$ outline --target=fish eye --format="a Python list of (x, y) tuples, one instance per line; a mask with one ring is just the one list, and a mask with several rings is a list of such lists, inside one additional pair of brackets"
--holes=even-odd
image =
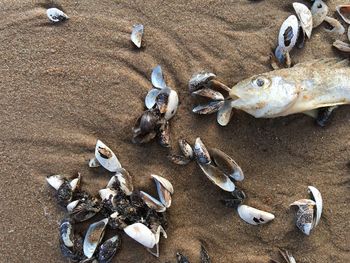
[(257, 86), (262, 87), (264, 84), (265, 83), (263, 79), (259, 78), (256, 80), (256, 82)]

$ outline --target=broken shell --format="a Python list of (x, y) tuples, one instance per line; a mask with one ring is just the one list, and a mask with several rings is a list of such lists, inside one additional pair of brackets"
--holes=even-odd
[(350, 44), (339, 40), (336, 40), (333, 44), (334, 47), (341, 51), (346, 52), (350, 52)]
[(113, 260), (112, 259), (120, 247), (121, 245), (121, 238), (118, 234), (114, 236), (107, 240), (99, 247), (98, 260), (99, 263), (109, 263)]
[(203, 244), (201, 244), (201, 248), (200, 255), (201, 263), (209, 263), (211, 262), (209, 254)]
[(126, 169), (122, 169), (117, 173), (115, 175), (119, 183), (119, 186), (122, 191), (128, 196), (132, 194), (134, 188), (133, 187), (132, 178), (128, 171), (124, 170)]
[(221, 170), (227, 175), (237, 181), (241, 181), (244, 179), (244, 175), (242, 170), (238, 164), (229, 156), (227, 154), (220, 150), (215, 148), (211, 148), (209, 151), (212, 160), (218, 167)]
[(216, 112), (219, 111), (224, 104), (224, 101), (210, 101), (210, 102), (206, 104), (200, 105), (197, 106), (192, 109), (192, 112), (198, 114), (211, 114)]
[(144, 31), (144, 26), (141, 24), (135, 24), (137, 25), (133, 25), (133, 29), (131, 35), (131, 40), (136, 46), (136, 47), (140, 48), (142, 43), (142, 39)]
[(193, 159), (194, 155), (193, 150), (190, 144), (184, 139), (180, 139), (179, 142), (179, 146), (181, 151), (185, 157), (189, 159)]
[(347, 4), (343, 5), (338, 5), (336, 8), (336, 9), (338, 13), (347, 24), (350, 24), (350, 4)]
[(167, 120), (169, 120), (176, 114), (179, 102), (178, 96), (177, 92), (171, 89), (169, 92), (168, 101), (168, 102), (164, 118)]
[(89, 167), (91, 168), (95, 168), (101, 166), (101, 165), (95, 157), (89, 160)]
[(80, 175), (82, 174), (78, 173), (78, 177), (73, 179), (70, 181), (70, 185), (72, 189), (73, 192), (80, 187), (81, 181), (82, 176)]
[(170, 130), (169, 123), (167, 120), (163, 126), (159, 129), (159, 144), (164, 147), (170, 147)]
[(160, 65), (157, 65), (152, 71), (151, 76), (151, 80), (152, 84), (155, 88), (162, 89), (167, 87), (163, 76), (162, 70)]
[(121, 168), (122, 167), (117, 157), (116, 156), (109, 147), (105, 145), (102, 141), (98, 140), (97, 141), (95, 149), (95, 157), (102, 166), (106, 169), (111, 172), (115, 172)]
[(47, 10), (47, 15), (50, 21), (55, 23), (64, 21), (70, 18), (62, 11), (56, 8), (50, 8), (48, 9)]
[(231, 118), (232, 112), (231, 101), (227, 100), (228, 101), (225, 101), (223, 105), (219, 110), (217, 113), (217, 120), (218, 124), (222, 126), (226, 126), (229, 122)]
[(153, 174), (151, 175), (154, 180), (156, 184), (157, 190), (161, 203), (167, 208), (169, 208), (171, 205), (171, 196), (174, 192), (173, 186), (172, 185), (169, 180), (166, 179), (160, 176)]
[(203, 88), (198, 90), (197, 90), (192, 93), (192, 95), (197, 95), (199, 96), (208, 98), (214, 100), (220, 100), (218, 101), (224, 100), (224, 96), (219, 92), (211, 89), (209, 88)]
[(320, 220), (322, 213), (323, 206), (323, 202), (321, 194), (318, 189), (313, 186), (308, 186), (308, 190), (311, 195), (312, 195), (312, 199), (315, 201), (316, 205), (316, 216), (314, 224), (314, 226), (315, 228), (318, 224)]
[(69, 220), (67, 219), (63, 219), (60, 225), (60, 239), (66, 247), (71, 248), (74, 246), (74, 238), (73, 227)]
[(60, 246), (61, 252), (63, 256), (68, 258), (73, 262), (80, 262), (84, 257), (82, 251), (82, 240), (79, 236), (75, 236), (73, 228), (73, 226), (69, 220), (67, 219), (63, 219), (60, 225)]
[(108, 222), (108, 218), (106, 218), (102, 220), (97, 222), (90, 225), (85, 236), (84, 241), (83, 248), (84, 254), (87, 258), (91, 258), (95, 252), (96, 249), (103, 237), (104, 236), (105, 228)]
[(311, 34), (313, 26), (312, 16), (311, 12), (307, 6), (301, 3), (299, 3), (295, 2), (294, 4), (293, 2), (293, 7), (300, 21), (301, 26), (303, 30), (309, 39), (311, 36)]
[(211, 161), (210, 155), (207, 149), (199, 137), (197, 138), (196, 138), (194, 146), (194, 154), (198, 163), (205, 164), (209, 164)]
[(296, 219), (296, 223), (297, 227), (305, 234), (309, 236), (311, 231), (314, 226), (314, 210), (316, 203), (313, 201), (309, 199), (301, 199), (291, 204), (290, 206), (298, 206), (298, 211), (296, 215), (297, 221)]
[(117, 195), (117, 191), (114, 190), (109, 188), (107, 188), (99, 190), (99, 194), (102, 201), (111, 199), (115, 196)]
[(186, 165), (192, 160), (184, 156), (180, 155), (171, 154), (167, 156), (169, 160), (175, 164), (180, 165)]
[(339, 21), (333, 18), (327, 16), (324, 21), (330, 25), (331, 27), (331, 29), (327, 29), (327, 28), (324, 29), (326, 32), (333, 33), (341, 35), (345, 33), (345, 29)]
[(160, 90), (156, 88), (154, 88), (150, 90), (147, 94), (145, 98), (145, 106), (149, 109), (153, 108), (153, 107), (156, 103), (156, 99), (160, 92)]
[(53, 187), (54, 189), (58, 190), (65, 181), (66, 180), (63, 175), (49, 175), (51, 176), (47, 176), (46, 179), (49, 185)]
[(135, 223), (133, 224), (128, 226), (124, 228), (124, 232), (130, 237), (139, 243), (148, 248), (152, 248), (155, 246), (156, 242), (156, 238), (152, 231), (146, 226), (144, 224), (140, 223)]
[(161, 232), (166, 239), (167, 237), (167, 235), (165, 231), (161, 225), (159, 225), (154, 232), (154, 225), (152, 231), (153, 232), (155, 237), (156, 243), (155, 247), (151, 248), (148, 248), (147, 251), (151, 253), (153, 255), (157, 257), (159, 257), (159, 244), (160, 234)]
[(65, 181), (58, 189), (56, 194), (57, 196), (57, 200), (60, 205), (66, 207), (71, 201), (73, 197), (73, 193), (72, 188), (69, 182), (67, 181)]
[(299, 23), (297, 18), (295, 15), (291, 15), (284, 21), (280, 29), (279, 34), (278, 41), (278, 45), (283, 49), (289, 52), (295, 45), (297, 40), (299, 28)]
[(226, 207), (233, 208), (237, 208), (239, 204), (240, 206), (246, 198), (246, 194), (241, 190), (236, 188), (232, 193), (232, 195), (233, 197), (229, 199), (220, 200)]
[(81, 199), (70, 202), (67, 206), (67, 210), (71, 219), (76, 223), (77, 222), (82, 222), (87, 220), (91, 218), (97, 214), (101, 209), (101, 207), (97, 199), (93, 197), (89, 196), (82, 198)]
[(315, 0), (311, 8), (312, 17), (313, 23), (313, 28), (318, 27), (324, 20), (328, 13), (328, 6), (321, 0)]
[(216, 77), (216, 75), (212, 73), (208, 72), (203, 72), (195, 74), (191, 77), (191, 78), (189, 82), (189, 89), (190, 93), (192, 93), (197, 90), (201, 88), (205, 85), (209, 83), (208, 82)]
[(204, 164), (197, 162), (204, 173), (208, 178), (211, 181), (222, 189), (226, 191), (231, 192), (235, 190), (235, 186), (234, 184), (221, 170), (214, 166), (210, 164)]
[(153, 209), (157, 212), (164, 212), (166, 211), (166, 207), (160, 202), (156, 199), (150, 195), (142, 191), (140, 191), (140, 196), (145, 203), (146, 203), (149, 208)]
[(263, 211), (257, 209), (246, 205), (239, 205), (237, 209), (237, 211), (241, 219), (250, 224), (255, 225), (264, 224), (274, 219), (275, 217), (273, 214)]

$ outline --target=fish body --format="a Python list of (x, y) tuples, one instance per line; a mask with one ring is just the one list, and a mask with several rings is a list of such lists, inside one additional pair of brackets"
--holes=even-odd
[(271, 118), (309, 111), (319, 108), (346, 104), (350, 104), (350, 67), (347, 60), (331, 59), (320, 59), (302, 63), (290, 68), (275, 70), (246, 79), (236, 84), (231, 90), (229, 94), (231, 99), (231, 107), (237, 109), (242, 110), (252, 115), (257, 118)]

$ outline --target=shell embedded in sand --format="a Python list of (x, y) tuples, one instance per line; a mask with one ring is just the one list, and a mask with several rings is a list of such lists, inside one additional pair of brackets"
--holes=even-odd
[(313, 23), (311, 11), (308, 9), (306, 5), (299, 3), (295, 2), (297, 3), (293, 3), (293, 6), (296, 13), (300, 21), (301, 26), (303, 30), (309, 39), (311, 36), (312, 29), (313, 27)]
[(141, 24), (137, 24), (133, 26), (133, 29), (131, 35), (131, 40), (135, 45), (136, 47), (141, 48), (142, 43), (142, 39), (144, 31), (144, 26)]
[(330, 33), (333, 33), (341, 35), (345, 33), (345, 29), (341, 23), (338, 20), (327, 16), (324, 21), (325, 22), (329, 24), (332, 28), (333, 29), (329, 29), (325, 28), (324, 30)]
[(312, 17), (313, 23), (313, 28), (317, 27), (323, 22), (326, 17), (328, 13), (328, 6), (321, 0), (315, 0), (311, 8)]
[(341, 51), (346, 52), (350, 52), (350, 44), (342, 41), (340, 40), (336, 40), (333, 44), (334, 47)]
[(350, 24), (350, 4), (346, 4), (342, 5), (338, 5), (336, 8), (336, 9), (338, 13), (347, 24)]
[(47, 15), (50, 21), (56, 23), (64, 21), (70, 18), (62, 11), (56, 8), (50, 8), (48, 9), (47, 10)]
[(298, 36), (299, 27), (299, 23), (297, 18), (295, 15), (291, 15), (284, 21), (280, 29), (278, 39), (278, 45), (283, 49), (288, 52), (295, 46)]
[(296, 215), (296, 225), (304, 234), (309, 235), (314, 226), (314, 211), (316, 204), (315, 202), (309, 199), (303, 199), (296, 201), (289, 206), (298, 206), (298, 211)]
[(91, 258), (94, 254), (96, 249), (103, 237), (104, 236), (105, 228), (108, 222), (108, 218), (106, 218), (102, 220), (97, 222), (90, 225), (86, 234), (84, 240), (83, 248), (84, 254), (87, 258)]
[(308, 186), (308, 190), (316, 204), (316, 216), (314, 224), (315, 228), (317, 226), (320, 220), (322, 214), (323, 204), (322, 196), (318, 189), (316, 187), (312, 186)]
[(106, 169), (111, 172), (115, 172), (122, 168), (121, 164), (116, 156), (109, 147), (105, 145), (102, 141), (98, 140), (97, 141), (95, 149), (95, 157), (100, 164)]
[(246, 205), (239, 205), (237, 209), (237, 211), (241, 219), (248, 223), (253, 225), (257, 225), (264, 224), (274, 219), (276, 217), (272, 214)]

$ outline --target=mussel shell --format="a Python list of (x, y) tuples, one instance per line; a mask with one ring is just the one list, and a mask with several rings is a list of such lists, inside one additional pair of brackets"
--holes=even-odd
[(226, 191), (231, 192), (235, 190), (235, 186), (234, 184), (221, 170), (214, 166), (210, 164), (206, 164), (198, 163), (200, 167), (209, 180), (211, 181), (222, 189)]
[(322, 196), (318, 189), (316, 187), (312, 186), (308, 186), (308, 190), (316, 204), (316, 213), (315, 222), (314, 226), (316, 227), (318, 224), (321, 218), (323, 207), (323, 203)]
[(210, 101), (206, 104), (198, 105), (192, 109), (192, 112), (198, 114), (211, 114), (216, 112), (219, 111), (224, 104), (224, 101)]
[(221, 200), (221, 201), (226, 207), (235, 208), (236, 208), (243, 203), (246, 198), (246, 194), (241, 190), (236, 188), (232, 193), (233, 198), (227, 199)]
[(173, 163), (179, 165), (186, 165), (192, 160), (186, 157), (181, 155), (171, 154), (166, 157)]
[(244, 179), (244, 175), (242, 170), (240, 167), (232, 158), (222, 151), (216, 148), (211, 148), (209, 151), (212, 160), (218, 167), (221, 170), (227, 175), (237, 181), (241, 181)]
[(143, 113), (139, 120), (139, 126), (138, 126), (140, 129), (142, 134), (149, 133), (155, 130), (159, 117), (152, 112), (154, 111), (150, 111), (148, 110)]
[(131, 35), (131, 40), (135, 45), (136, 47), (140, 48), (142, 43), (142, 39), (144, 31), (144, 26), (141, 24), (137, 24), (133, 26), (133, 29)]
[(191, 146), (187, 141), (188, 140), (182, 139), (181, 139), (178, 141), (180, 149), (184, 156), (189, 159), (193, 159), (194, 155), (193, 150)]
[(134, 189), (131, 175), (130, 174), (127, 170), (123, 169), (122, 169), (117, 173), (115, 175), (118, 180), (120, 189), (128, 196), (132, 194)]
[(314, 217), (315, 211), (314, 211), (316, 204), (313, 200), (307, 199), (301, 199), (291, 204), (290, 206), (298, 206), (298, 210), (296, 216), (296, 225), (304, 234), (309, 235), (311, 231), (314, 226)]
[(153, 108), (156, 103), (156, 99), (159, 94), (161, 90), (156, 88), (154, 88), (150, 90), (147, 94), (145, 98), (145, 106), (149, 109)]
[(164, 92), (164, 90), (159, 93), (156, 98), (156, 104), (158, 109), (161, 114), (164, 114), (167, 110), (169, 99), (169, 91), (168, 93), (166, 88)]
[(56, 8), (49, 8), (46, 13), (50, 21), (55, 23), (64, 21), (70, 18), (62, 11)]
[(69, 182), (67, 181), (65, 181), (59, 188), (56, 193), (58, 203), (62, 206), (66, 207), (72, 200), (73, 196), (73, 193), (72, 188)]
[(84, 241), (83, 247), (84, 255), (88, 258), (92, 258), (93, 254), (94, 254), (96, 249), (100, 242), (103, 237), (105, 230), (105, 228), (108, 222), (108, 218), (106, 218), (102, 220), (97, 222), (90, 225), (85, 236)]
[(278, 45), (284, 50), (289, 52), (295, 45), (297, 40), (299, 28), (299, 23), (297, 18), (295, 15), (291, 15), (284, 21), (280, 29), (278, 40)]
[(232, 115), (232, 111), (233, 109), (231, 106), (231, 102), (232, 101), (228, 100), (226, 101), (225, 101), (223, 106), (221, 107), (217, 113), (217, 121), (219, 125), (224, 126), (228, 125), (228, 124), (230, 120)]
[(164, 147), (170, 147), (171, 140), (170, 139), (170, 126), (168, 121), (167, 120), (163, 126), (159, 129), (158, 137), (159, 135), (159, 140), (158, 140), (160, 145)]
[(315, 0), (311, 8), (312, 17), (313, 23), (313, 28), (318, 27), (324, 20), (328, 13), (328, 6), (321, 0)]
[(264, 224), (274, 219), (276, 217), (272, 214), (246, 205), (239, 205), (237, 209), (237, 211), (241, 219), (248, 223), (253, 225), (257, 225)]
[(158, 65), (152, 70), (151, 79), (152, 84), (155, 88), (162, 89), (163, 89), (167, 87), (163, 76), (162, 70), (160, 65)]
[(331, 26), (331, 29), (327, 29), (327, 28), (324, 29), (326, 32), (333, 33), (341, 35), (345, 33), (345, 29), (341, 23), (338, 20), (331, 17), (326, 16), (325, 20), (323, 21), (325, 22)]
[(60, 225), (60, 240), (65, 246), (69, 248), (73, 248), (74, 244), (74, 237), (73, 226), (70, 221), (69, 219), (63, 219)]
[(191, 93), (201, 88), (208, 83), (208, 82), (216, 77), (216, 75), (210, 72), (199, 72), (201, 73), (194, 74), (189, 81), (189, 89), (190, 93)]
[(309, 39), (311, 36), (311, 34), (313, 26), (312, 16), (311, 12), (307, 6), (301, 3), (295, 2), (294, 4), (293, 2), (293, 7), (300, 21), (301, 26), (303, 30)]
[(157, 242), (156, 243), (156, 238), (152, 231), (146, 226), (144, 224), (140, 223), (135, 223), (133, 224), (128, 226), (124, 228), (124, 232), (130, 237), (139, 243), (148, 248), (153, 248)]
[(65, 181), (67, 181), (64, 177), (63, 175), (50, 175), (46, 177), (46, 180), (50, 186), (51, 186), (55, 189), (58, 190)]
[(177, 263), (190, 263), (187, 257), (186, 257), (182, 254), (179, 252), (177, 252), (176, 255)]
[(83, 198), (77, 201), (79, 202), (74, 206), (74, 208), (68, 210), (68, 204), (67, 209), (71, 218), (74, 222), (82, 222), (87, 220), (91, 218), (97, 214), (101, 209), (101, 206), (97, 199), (91, 197), (89, 198)]
[(203, 97), (208, 98), (212, 100), (220, 100), (218, 101), (224, 100), (224, 96), (219, 92), (211, 89), (209, 88), (203, 88), (198, 90), (197, 90), (192, 93), (192, 95), (197, 95)]
[(200, 255), (201, 263), (209, 263), (211, 262), (210, 257), (206, 249), (203, 244), (201, 244), (201, 248)]
[(121, 168), (121, 165), (118, 159), (111, 149), (101, 141), (99, 140), (98, 139), (96, 144), (95, 151), (95, 157), (102, 166), (106, 169), (111, 172), (115, 172)]
[(157, 135), (157, 132), (155, 131), (151, 131), (151, 132), (143, 134), (141, 133), (134, 133), (133, 135), (132, 142), (136, 144), (142, 144), (147, 143), (154, 139)]
[(350, 44), (348, 43), (346, 43), (340, 40), (336, 40), (333, 44), (334, 47), (341, 51), (349, 53), (347, 52), (350, 52)]
[(336, 9), (338, 13), (347, 24), (350, 24), (350, 4), (347, 4), (343, 5), (338, 5), (336, 8)]
[(114, 236), (107, 240), (99, 247), (98, 260), (99, 263), (110, 263), (117, 252), (121, 246), (121, 238), (118, 234)]
[(193, 150), (194, 150), (194, 156), (195, 156), (198, 163), (204, 164), (208, 164), (211, 162), (211, 158), (209, 153), (206, 147), (203, 143), (199, 137), (197, 137), (195, 142)]
[(174, 192), (173, 186), (172, 185), (169, 180), (166, 179), (160, 176), (154, 174), (150, 175), (152, 176), (156, 184), (158, 195), (162, 204), (167, 208), (169, 208), (171, 205), (171, 196)]
[(166, 207), (160, 202), (156, 199), (150, 195), (142, 191), (140, 191), (140, 195), (149, 208), (153, 209), (157, 212), (164, 212), (166, 211)]
[(170, 120), (176, 113), (178, 108), (179, 100), (178, 95), (176, 91), (171, 89), (169, 92), (167, 108), (164, 116), (165, 120)]

